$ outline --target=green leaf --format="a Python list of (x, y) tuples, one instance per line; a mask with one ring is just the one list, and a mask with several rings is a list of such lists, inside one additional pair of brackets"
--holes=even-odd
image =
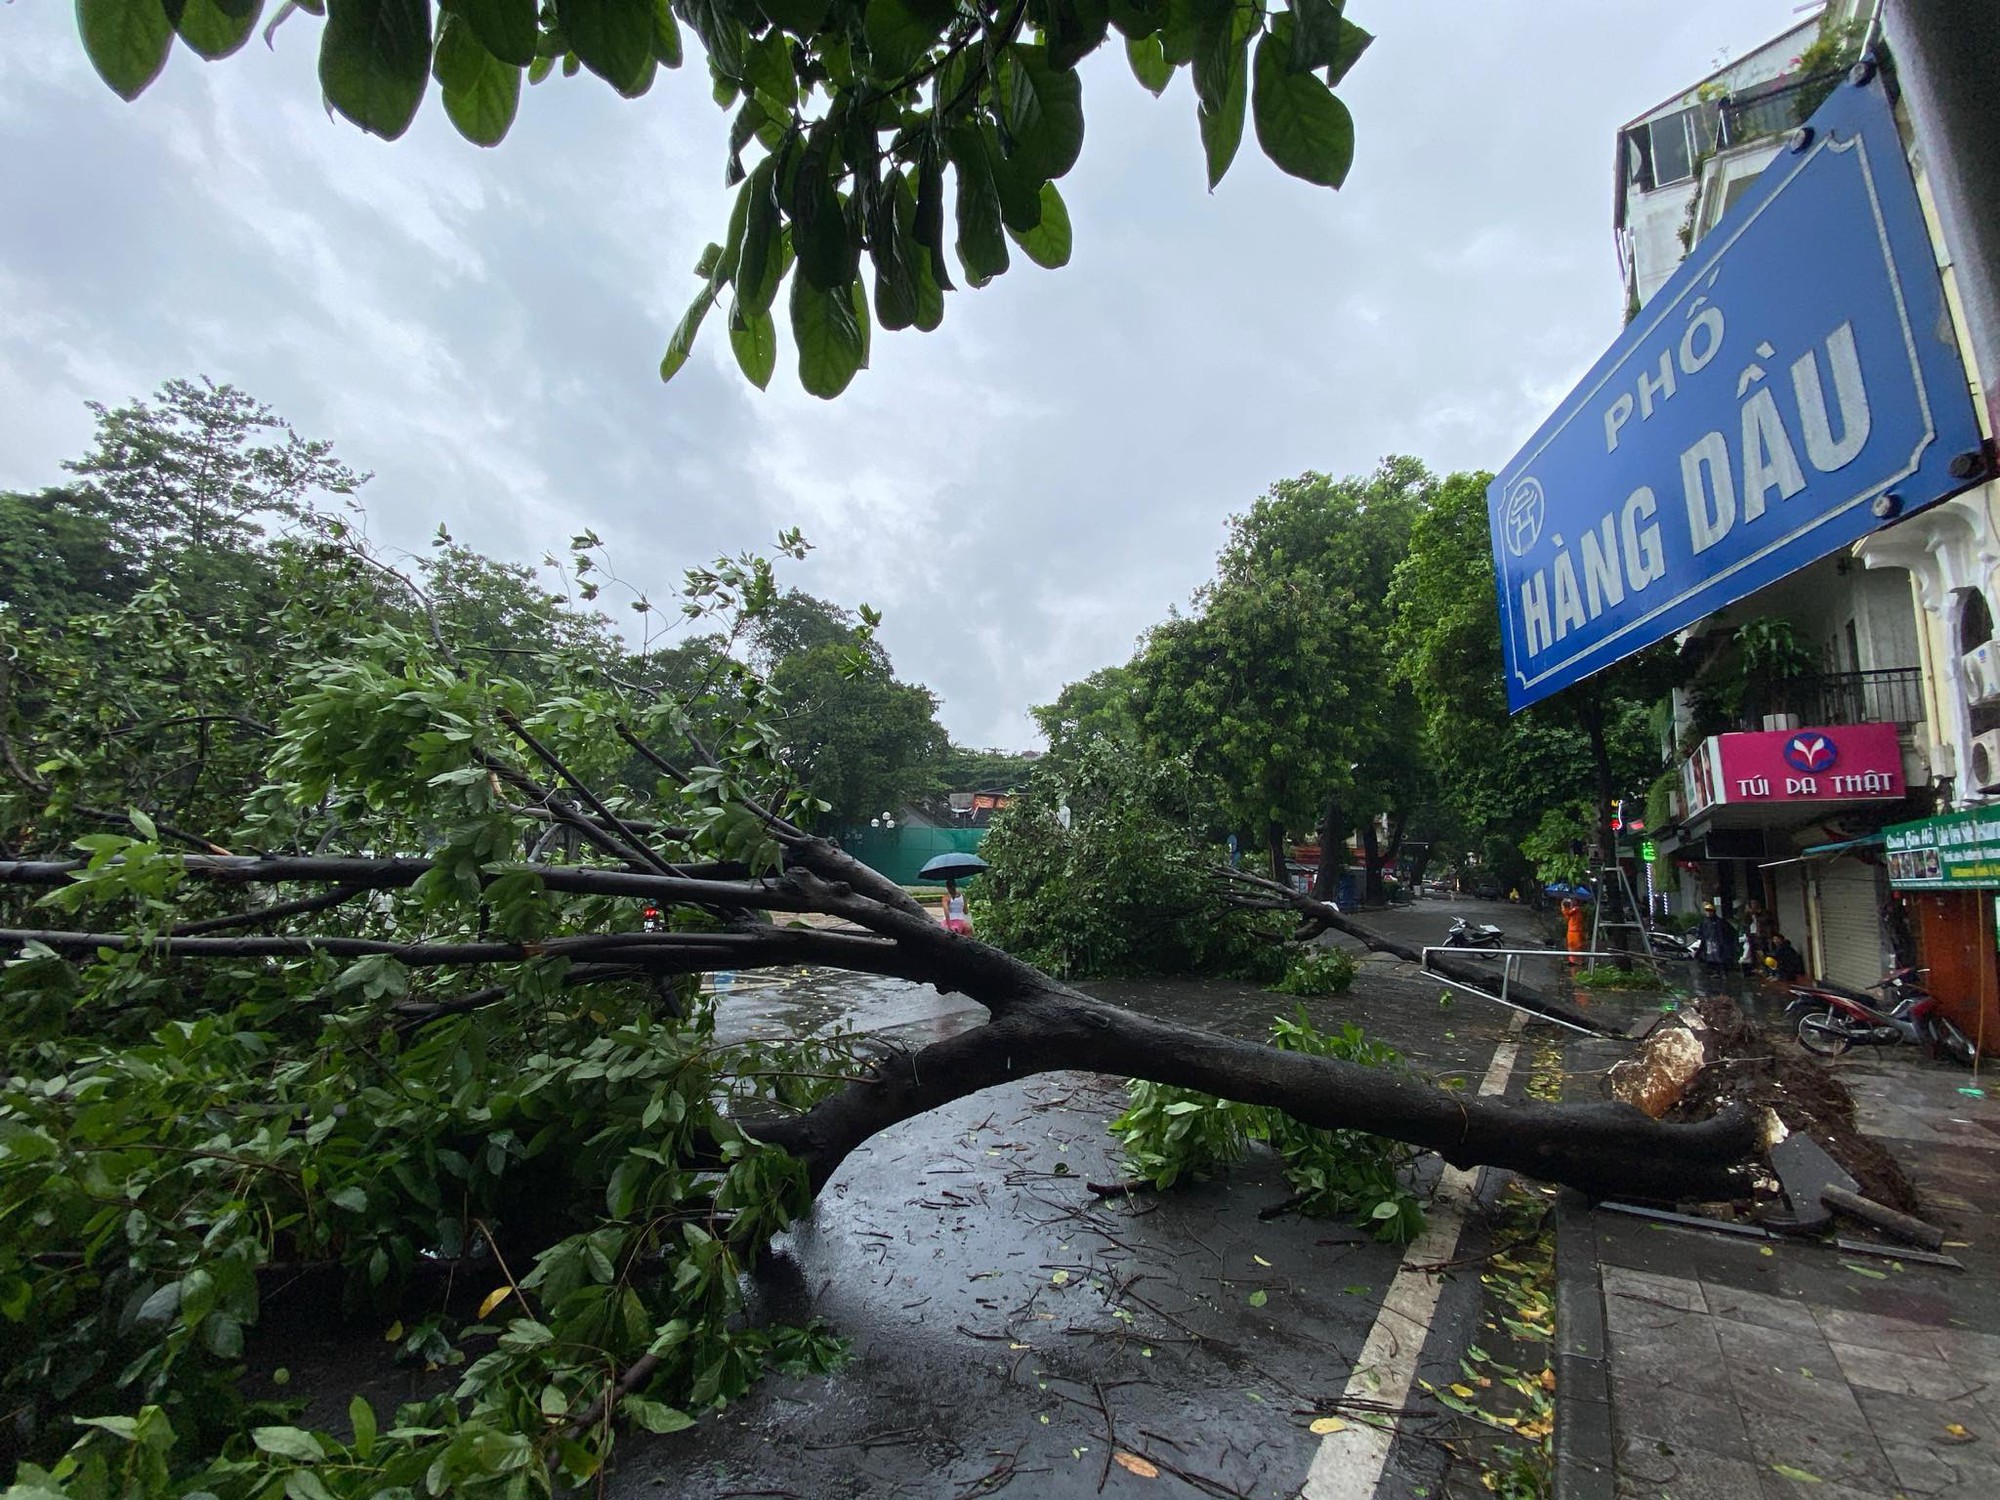
[(765, 312), (771, 308), (782, 273), (780, 242), (781, 221), (773, 190), (780, 158), (768, 157), (753, 168), (740, 191), (748, 205), (745, 219), (740, 260), (731, 279), (745, 308)]
[(320, 82), (329, 105), (365, 131), (393, 141), (401, 136), (413, 119), (428, 82), (431, 57), (431, 13), (429, 0), (327, 0), (327, 21), (322, 33), (318, 69)]
[(1204, 105), (1198, 107), (1198, 121), (1205, 152), (1208, 185), (1211, 191), (1219, 184), (1232, 162), (1241, 142), (1247, 105), (1249, 64), (1246, 40), (1237, 44), (1233, 62), (1226, 72), (1226, 89), (1219, 108), (1212, 112)]
[(774, 25), (802, 38), (809, 38), (824, 24), (830, 0), (757, 0), (757, 6)]
[(919, 149), (913, 238), (927, 253), (923, 260), (936, 286), (942, 291), (952, 287), (946, 262), (943, 237), (943, 160), (935, 137), (927, 134)]
[(996, 152), (988, 151), (987, 158), (993, 176), (1003, 221), (1008, 230), (1024, 232), (1040, 223), (1042, 208), (1041, 190), (1044, 180), (1023, 169), (1019, 161), (1011, 160)]
[(165, 1324), (177, 1314), (183, 1294), (183, 1284), (177, 1280), (158, 1288), (146, 1298), (134, 1316), (137, 1323), (144, 1325)]
[(504, 138), (516, 115), (521, 84), (521, 70), (496, 58), (483, 45), (468, 22), (455, 14), (446, 14), (432, 72), (440, 84), (447, 116), (465, 138), (480, 146), (495, 146)]
[(354, 1438), (353, 1447), (356, 1456), (366, 1462), (372, 1453), (378, 1431), (377, 1422), (372, 1406), (366, 1398), (357, 1394), (351, 1398), (348, 1413)]
[[(877, 316), (882, 326), (891, 330), (913, 325), (924, 331), (932, 331), (942, 322), (943, 296), (931, 271), (931, 255), (916, 240), (917, 197), (908, 175), (893, 172), (887, 185), (894, 195), (895, 237), (893, 242), (898, 279), (897, 286), (885, 289), (883, 278), (878, 274)], [(900, 284), (907, 277), (907, 288)]]
[(92, 64), (106, 84), (123, 99), (133, 101), (163, 69), (175, 34), (160, 0), (77, 0), (77, 20), (81, 39)]
[(761, 390), (766, 388), (774, 372), (777, 352), (775, 321), (769, 311), (746, 311), (738, 301), (732, 304), (729, 322), (730, 342), (740, 368), (745, 376)]
[(715, 302), (716, 290), (712, 282), (704, 285), (674, 330), (660, 366), (660, 379), (668, 382), (685, 364), (691, 353), (695, 338), (703, 321)]
[(1020, 231), (1009, 228), (1009, 234), (1033, 262), (1046, 269), (1058, 269), (1068, 263), (1072, 249), (1072, 229), (1066, 206), (1053, 182), (1042, 185), (1040, 221), (1031, 229)]
[(1770, 1466), (1775, 1474), (1796, 1482), (1814, 1484), (1825, 1483), (1821, 1477), (1810, 1472), (1789, 1464), (1774, 1464)]
[(852, 286), (829, 292), (814, 285), (803, 275), (792, 278), (791, 321), (798, 354), (800, 382), (809, 393), (829, 400), (843, 392), (865, 360), (865, 339), (855, 313), (855, 299)]
[(918, 305), (915, 262), (921, 258), (911, 234), (914, 218), (914, 196), (901, 172), (892, 171), (875, 191), (875, 209), (870, 237), (870, 256), (875, 268), (875, 312), (880, 325), (891, 330), (908, 327), (915, 321)]
[(1260, 1308), (1266, 1305), (1268, 1298), (1267, 1291), (1260, 1289), (1250, 1294), (1248, 1298), (1248, 1305), (1254, 1308)]
[(1285, 60), (1290, 46), (1284, 29), (1289, 17), (1280, 17), (1278, 28), (1259, 41), (1255, 69), (1254, 114), (1259, 143), (1271, 161), (1292, 176), (1337, 189), (1344, 181), (1352, 162), (1354, 146), (1353, 122), (1346, 107), (1316, 74), (1287, 72)]
[(1337, 87), (1375, 38), (1372, 34), (1342, 17), (1339, 42), (1327, 62), (1326, 81), (1330, 87)]
[(986, 131), (969, 125), (952, 131), (951, 157), (957, 172), (956, 216), (958, 233), (956, 249), (967, 278), (977, 288), (1008, 269), (1009, 257), (997, 189), (990, 164)]
[(670, 69), (678, 69), (684, 61), (684, 47), (678, 23), (669, 0), (652, 0), (654, 23), (654, 54), (661, 65)]
[(247, 41), (255, 26), (262, 0), (246, 5), (224, 3), (220, 0), (182, 0), (174, 28), (190, 48), (207, 60), (218, 60), (234, 53)]
[(618, 1403), (621, 1414), (646, 1431), (658, 1434), (666, 1434), (681, 1431), (694, 1425), (694, 1418), (686, 1413), (660, 1402), (636, 1396), (627, 1396)]
[(157, 843), (159, 837), (156, 825), (150, 816), (141, 809), (134, 807), (129, 809), (127, 815), (132, 825), (144, 840)]
[(639, 97), (650, 87), (655, 66), (656, 25), (651, 0), (558, 0), (558, 15), (565, 37), (585, 67), (609, 83), (625, 97)]
[(869, 76), (884, 83), (895, 83), (913, 72), (939, 39), (952, 15), (951, 6), (914, 3), (910, 0), (868, 0), (862, 25), (870, 56)]
[(1192, 20), (1194, 32), (1192, 71), (1199, 108), (1218, 113), (1228, 95), (1231, 69), (1241, 65), (1242, 43), (1256, 25), (1250, 7), (1237, 0), (1192, 0)]
[(674, 12), (697, 32), (713, 69), (725, 79), (741, 79), (747, 35), (743, 25), (732, 12), (727, 0), (675, 0)]
[(793, 242), (800, 274), (822, 290), (831, 291), (853, 282), (858, 265), (858, 250), (852, 240), (834, 176), (840, 159), (834, 121), (824, 118), (813, 126), (793, 177), (790, 210)]
[(1047, 47), (1050, 65), (1058, 69), (1073, 69), (1081, 59), (1097, 49), (1104, 41), (1109, 24), (1109, 0), (1049, 0), (1043, 25), (1043, 39)]
[(1157, 34), (1169, 14), (1168, 0), (1109, 0), (1108, 11), (1111, 22), (1127, 39), (1136, 39)]
[(202, 1324), (203, 1343), (210, 1353), (222, 1360), (233, 1361), (241, 1356), (244, 1342), (242, 1323), (234, 1317), (218, 1312), (208, 1317)]
[(454, 9), (471, 28), (475, 36), (492, 56), (514, 67), (527, 67), (536, 61), (538, 35), (537, 0), (455, 0)]
[(317, 1438), (310, 1432), (294, 1426), (265, 1426), (252, 1429), (253, 1444), (262, 1452), (304, 1463), (317, 1463), (325, 1458), (325, 1451)]
[(1156, 97), (1161, 96), (1171, 81), (1175, 70), (1167, 61), (1157, 35), (1136, 39), (1127, 39), (1126, 46), (1128, 61), (1135, 78)]
[(1060, 178), (1075, 165), (1085, 136), (1080, 79), (1074, 70), (1052, 67), (1043, 47), (1016, 43), (1005, 50), (999, 80), (1002, 112), (1011, 142), (1007, 155), (1025, 172), (1041, 180)]
[(337, 1500), (321, 1479), (311, 1470), (295, 1469), (285, 1475), (283, 1492), (287, 1500)]
[(1332, 61), (1340, 48), (1343, 0), (1288, 0), (1290, 11), (1290, 49), (1288, 59), (1288, 71), (1298, 73), (1323, 67)]

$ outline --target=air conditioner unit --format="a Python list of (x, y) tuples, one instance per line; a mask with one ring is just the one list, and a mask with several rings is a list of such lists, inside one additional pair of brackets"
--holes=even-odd
[(2000, 700), (2000, 640), (1989, 640), (1965, 653), (1961, 659), (1969, 700), (1976, 705)]
[(1975, 737), (1972, 742), (1969, 767), (1973, 783), (1983, 790), (2000, 790), (2000, 730), (1991, 730)]

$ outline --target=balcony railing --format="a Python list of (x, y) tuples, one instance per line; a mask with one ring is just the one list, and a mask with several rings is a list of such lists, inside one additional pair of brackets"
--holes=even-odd
[(1787, 132), (1804, 123), (1840, 82), (1844, 74), (1836, 71), (1788, 78), (1726, 98), (1721, 103), (1717, 145), (1725, 149)]
[(1920, 668), (1911, 667), (1831, 674), (1820, 674), (1791, 683), (1782, 702), (1775, 701), (1743, 716), (1739, 726), (1746, 730), (1761, 729), (1763, 715), (1789, 711), (1802, 725), (1831, 726), (1871, 723), (1892, 723), (1904, 729), (1926, 719)]

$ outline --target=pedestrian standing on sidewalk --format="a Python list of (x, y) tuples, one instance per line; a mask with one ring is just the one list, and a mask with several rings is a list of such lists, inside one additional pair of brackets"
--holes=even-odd
[(1747, 939), (1746, 974), (1761, 973), (1763, 956), (1769, 951), (1770, 932), (1770, 917), (1756, 900), (1746, 902), (1745, 913), (1745, 935)]
[(1718, 912), (1715, 902), (1711, 900), (1703, 903), (1704, 916), (1697, 930), (1699, 959), (1703, 975), (1718, 986), (1725, 972), (1737, 963), (1738, 955), (1738, 937), (1732, 925)]

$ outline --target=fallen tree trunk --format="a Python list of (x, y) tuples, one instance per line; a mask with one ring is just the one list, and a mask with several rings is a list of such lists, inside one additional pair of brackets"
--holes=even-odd
[(1009, 999), (993, 1021), (923, 1049), (878, 1061), (867, 1083), (850, 1086), (799, 1117), (754, 1123), (754, 1134), (805, 1159), (817, 1191), (852, 1151), (881, 1130), (970, 1094), (1050, 1069), (1091, 1071), (1186, 1087), (1241, 1102), (1275, 1107), (1312, 1127), (1360, 1129), (1434, 1151), (1455, 1166), (1497, 1166), (1601, 1196), (1614, 1193), (1658, 1199), (1713, 1198), (1734, 1193), (1734, 1170), (1758, 1148), (1758, 1132), (1747, 1111), (1721, 1116), (1699, 1125), (1667, 1126), (1619, 1103), (1556, 1104), (1471, 1097), (1376, 1069), (1233, 1039), (1149, 1018), (1053, 986)]
[[(1665, 1126), (1620, 1103), (1554, 1104), (1475, 1098), (1360, 1065), (1283, 1050), (1145, 1017), (1090, 998), (1001, 951), (944, 930), (906, 894), (835, 846), (779, 823), (789, 868), (781, 875), (753, 879), (738, 867), (711, 871), (532, 867), (546, 887), (733, 914), (720, 931), (605, 932), (564, 935), (537, 942), (386, 940), (318, 933), (175, 937), (27, 928), (0, 930), (0, 948), (43, 947), (65, 955), (143, 947), (167, 962), (320, 954), (392, 957), (412, 968), (455, 969), (567, 959), (648, 975), (815, 964), (914, 979), (967, 995), (990, 1010), (989, 1023), (922, 1049), (876, 1060), (869, 1072), (798, 1116), (744, 1121), (757, 1136), (802, 1158), (817, 1192), (852, 1152), (881, 1130), (962, 1097), (1044, 1071), (1081, 1070), (1164, 1083), (1280, 1110), (1311, 1126), (1362, 1130), (1437, 1152), (1456, 1166), (1494, 1165), (1598, 1194), (1665, 1199), (1728, 1196), (1732, 1170), (1757, 1150), (1757, 1131), (1749, 1115), (1728, 1115), (1696, 1126)], [(429, 861), (191, 856), (179, 862), (186, 878), (234, 886), (309, 883), (369, 889), (410, 887), (431, 869)], [(1329, 928), (1351, 932), (1372, 947), (1414, 960), (1416, 952), (1351, 923), (1333, 907), (1287, 892), (1308, 933)], [(80, 866), (47, 861), (0, 863), (0, 882), (45, 887), (69, 880)], [(845, 930), (777, 925), (751, 912), (817, 913), (853, 924)], [(499, 984), (438, 1008), (443, 1015), (508, 991)], [(1262, 899), (1279, 886), (1230, 872)], [(1466, 982), (1495, 981), (1466, 965)], [(519, 872), (519, 866), (495, 866), (491, 876)]]

